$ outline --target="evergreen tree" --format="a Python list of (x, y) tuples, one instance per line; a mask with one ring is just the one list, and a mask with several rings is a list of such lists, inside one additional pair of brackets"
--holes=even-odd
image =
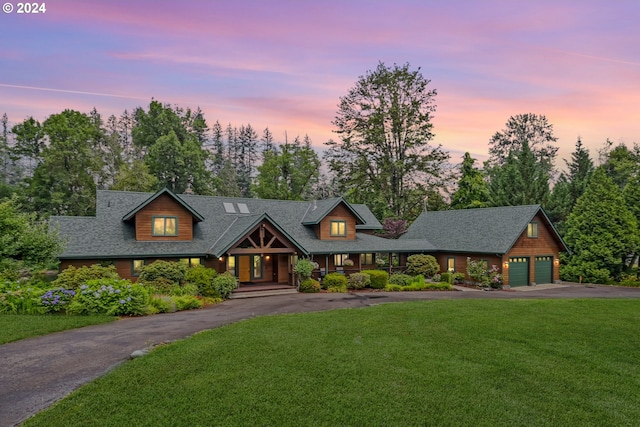
[(573, 211), (567, 220), (565, 240), (573, 253), (569, 258), (566, 266), (561, 269), (563, 280), (576, 281), (581, 277), (583, 282), (602, 283), (619, 280), (627, 264), (628, 257), (637, 251), (639, 239), (637, 221), (633, 214), (627, 207), (621, 190), (606, 173), (604, 167), (599, 167), (594, 172), (583, 195), (579, 198)]
[(224, 166), (225, 160), (225, 153), (223, 136), (223, 132), (220, 124), (217, 120), (212, 128), (213, 155), (212, 168), (214, 174), (218, 175)]
[(320, 163), (317, 155), (313, 149), (297, 144), (282, 144), (278, 150), (264, 152), (265, 160), (258, 168), (258, 174), (254, 190), (258, 197), (269, 199), (292, 200), (307, 200), (311, 198), (314, 186), (318, 179)]
[(266, 151), (267, 152), (271, 152), (275, 151), (276, 147), (274, 143), (274, 139), (273, 135), (269, 129), (268, 127), (264, 129), (262, 138), (261, 139), (262, 145), (263, 145), (262, 149), (263, 159), (264, 159)]
[(487, 164), (492, 167), (504, 164), (510, 152), (521, 152), (524, 147), (524, 143), (528, 144), (529, 149), (533, 154), (536, 161), (542, 165), (548, 175), (552, 175), (554, 162), (558, 149), (555, 145), (557, 138), (553, 133), (553, 127), (544, 115), (539, 115), (528, 113), (510, 117), (505, 127), (501, 132), (497, 132), (491, 139), (489, 143), (489, 150), (490, 158)]
[(564, 223), (573, 209), (579, 197), (584, 193), (590, 176), (593, 172), (594, 166), (589, 154), (589, 151), (584, 147), (580, 138), (578, 138), (575, 147), (575, 151), (572, 153), (570, 162), (565, 159), (565, 163), (567, 167), (567, 173), (561, 173), (551, 193), (545, 209), (548, 214), (560, 233), (563, 234), (564, 228)]
[(463, 157), (463, 161), (461, 165), (461, 174), (457, 189), (452, 196), (451, 201), (451, 209), (463, 209), (487, 207), (489, 204), (489, 191), (487, 183), (485, 182), (483, 174), (478, 168), (474, 167), (475, 160), (470, 155), (467, 151)]
[(522, 141), (521, 151), (510, 151), (504, 164), (494, 166), (489, 168), (489, 187), (491, 198), (491, 203), (495, 206), (509, 206), (539, 204), (545, 204), (549, 195), (549, 176), (545, 165), (536, 160), (535, 154), (529, 149), (528, 141)]

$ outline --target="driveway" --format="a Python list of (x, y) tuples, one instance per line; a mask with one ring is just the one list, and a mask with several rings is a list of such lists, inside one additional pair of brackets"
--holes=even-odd
[(512, 291), (417, 292), (339, 294), (335, 293), (297, 294), (230, 300), (204, 309), (136, 318), (125, 318), (112, 323), (90, 326), (19, 341), (0, 346), (0, 427), (13, 426), (65, 396), (83, 384), (93, 380), (129, 359), (132, 352), (159, 343), (185, 338), (197, 332), (214, 328), (257, 316), (318, 311), (333, 309), (363, 307), (383, 303), (422, 300), (484, 298), (493, 299), (532, 298), (640, 298), (640, 288), (578, 285), (542, 286)]

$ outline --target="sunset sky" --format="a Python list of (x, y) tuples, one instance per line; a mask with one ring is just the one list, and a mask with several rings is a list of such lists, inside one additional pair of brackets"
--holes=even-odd
[(489, 137), (503, 128), (510, 116), (526, 113), (545, 114), (559, 139), (561, 159), (569, 156), (579, 135), (593, 156), (607, 138), (630, 145), (640, 141), (640, 1), (632, 0), (519, 1), (515, 0), (452, 1), (404, 0), (387, 1), (363, 0), (282, 1), (278, 0), (187, 1), (47, 0), (45, 14), (16, 14), (17, 2), (12, 13), (0, 13), (0, 114), (6, 112), (13, 125), (32, 115), (39, 120), (68, 108), (88, 113), (94, 106), (104, 117), (149, 104), (151, 98), (183, 107), (201, 107), (209, 124), (250, 124), (260, 133), (268, 126), (278, 141), (307, 133), (317, 148), (334, 136), (332, 123), (339, 101), (362, 75), (375, 68), (380, 60), (388, 65), (409, 63), (413, 69), (419, 68), (437, 91), (433, 143), (442, 145), (457, 163), (465, 150), (480, 160), (486, 159)]

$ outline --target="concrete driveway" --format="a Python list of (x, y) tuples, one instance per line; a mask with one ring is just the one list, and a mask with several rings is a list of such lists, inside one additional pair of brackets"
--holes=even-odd
[(484, 298), (493, 299), (532, 298), (640, 298), (640, 289), (603, 286), (573, 285), (543, 285), (511, 291), (409, 292), (384, 293), (379, 292), (348, 294), (325, 293), (317, 294), (297, 294), (230, 300), (204, 309), (136, 318), (126, 318), (112, 323), (90, 326), (10, 343), (0, 346), (0, 426), (13, 426), (65, 396), (83, 384), (91, 381), (129, 359), (132, 352), (152, 345), (187, 337), (197, 332), (214, 328), (257, 316), (318, 311), (333, 309), (363, 307), (383, 303), (422, 300)]

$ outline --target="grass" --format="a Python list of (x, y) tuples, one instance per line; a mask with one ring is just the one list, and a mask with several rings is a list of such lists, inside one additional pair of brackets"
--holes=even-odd
[(80, 327), (113, 321), (117, 317), (109, 316), (75, 316), (53, 315), (28, 315), (0, 314), (0, 344), (2, 344), (27, 338)]
[(286, 426), (462, 426), (594, 426), (637, 425), (640, 415), (640, 347), (637, 340), (640, 329), (640, 300), (442, 300), (380, 305), (368, 308), (256, 318), (196, 335), (188, 339), (157, 348), (150, 355), (128, 362), (26, 422), (24, 426), (171, 426), (175, 425)]

